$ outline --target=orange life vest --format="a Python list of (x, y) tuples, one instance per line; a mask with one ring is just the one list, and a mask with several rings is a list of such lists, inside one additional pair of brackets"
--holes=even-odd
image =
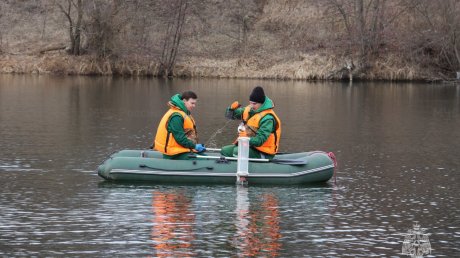
[(181, 110), (175, 107), (171, 107), (166, 113), (161, 120), (159, 124), (155, 139), (154, 146), (155, 149), (167, 155), (174, 155), (187, 152), (193, 151), (193, 149), (186, 148), (181, 145), (176, 141), (171, 132), (169, 132), (167, 128), (169, 120), (174, 113), (178, 113), (183, 117), (184, 121), (183, 127), (185, 132), (191, 130), (195, 133), (192, 135), (196, 135), (196, 129), (195, 122), (192, 116), (187, 114)]
[(281, 122), (280, 120), (272, 109), (268, 109), (261, 112), (255, 114), (249, 118), (249, 112), (251, 108), (250, 106), (247, 106), (243, 113), (242, 119), (246, 126), (246, 132), (252, 131), (255, 133), (258, 131), (260, 122), (263, 117), (269, 114), (275, 118), (275, 131), (271, 133), (267, 139), (262, 145), (258, 147), (253, 147), (262, 152), (273, 155), (277, 152), (279, 148), (279, 144), (281, 133)]

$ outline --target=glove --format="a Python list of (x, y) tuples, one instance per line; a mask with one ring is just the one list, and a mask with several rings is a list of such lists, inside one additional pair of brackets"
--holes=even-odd
[(230, 106), (230, 109), (233, 110), (234, 110), (240, 107), (241, 105), (238, 101), (234, 101)]
[(194, 149), (198, 152), (200, 153), (201, 152), (206, 151), (206, 149), (203, 144), (196, 144)]
[(238, 136), (241, 137), (247, 137), (246, 129), (244, 125), (244, 123), (240, 123), (240, 125), (238, 127)]
[(240, 107), (241, 106), (238, 101), (234, 101), (226, 111), (225, 116), (228, 119), (232, 120), (236, 119), (234, 117), (234, 110)]

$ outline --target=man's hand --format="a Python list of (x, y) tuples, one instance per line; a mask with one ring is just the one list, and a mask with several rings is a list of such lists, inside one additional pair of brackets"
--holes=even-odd
[(199, 153), (204, 152), (202, 151), (206, 151), (206, 149), (203, 144), (196, 144), (195, 146), (195, 150)]
[(230, 106), (230, 109), (233, 110), (237, 109), (237, 108), (241, 107), (241, 103), (240, 105), (238, 101), (234, 101)]

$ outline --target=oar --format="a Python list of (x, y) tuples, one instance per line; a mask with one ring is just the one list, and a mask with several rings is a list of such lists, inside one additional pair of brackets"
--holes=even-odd
[(191, 171), (203, 169), (213, 170), (215, 168), (210, 166), (202, 167), (192, 168), (188, 169), (166, 168), (160, 168), (149, 166), (145, 164), (140, 164), (139, 167), (142, 168), (148, 168), (157, 170), (170, 171)]
[[(222, 150), (219, 148), (206, 148), (206, 151), (215, 152), (219, 152)], [(290, 152), (278, 152), (275, 154), (290, 154)]]
[(206, 151), (219, 152), (222, 150), (219, 148), (206, 148)]
[[(291, 165), (305, 165), (309, 162), (308, 161), (302, 158), (296, 159), (271, 159), (273, 160), (265, 159), (250, 158), (247, 160), (257, 162), (271, 162), (276, 164)], [(235, 160), (233, 161), (239, 160), (235, 157), (227, 157), (213, 156), (193, 155), (193, 154), (188, 157), (194, 158), (213, 159), (217, 159), (222, 160), (220, 159), (229, 160)]]
[[(194, 154), (190, 155), (189, 156), (189, 157), (194, 158), (212, 159), (217, 159), (234, 160), (239, 160), (235, 157), (212, 156), (196, 155), (192, 155)], [(249, 161), (264, 162), (268, 162), (271, 160), (267, 159), (262, 159), (252, 158), (248, 158)]]

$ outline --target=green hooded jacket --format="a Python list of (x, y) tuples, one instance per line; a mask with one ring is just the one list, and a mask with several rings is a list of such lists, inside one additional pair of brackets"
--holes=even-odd
[[(170, 118), (167, 127), (168, 132), (171, 132), (173, 136), (177, 143), (187, 148), (194, 149), (196, 144), (187, 138), (183, 127), (184, 121), (183, 117), (178, 113), (173, 113)], [(186, 108), (184, 103), (181, 98), (181, 94), (177, 94), (172, 96), (169, 102), (169, 104), (173, 105), (189, 115), (192, 114)]]
[[(259, 123), (259, 129), (254, 137), (251, 137), (249, 142), (251, 146), (258, 147), (262, 145), (268, 138), (271, 133), (275, 131), (276, 119), (270, 114), (268, 114), (263, 117)], [(264, 102), (259, 109), (255, 111), (251, 109), (249, 112), (249, 118), (256, 114), (268, 109), (274, 108), (273, 101), (267, 97), (266, 97)], [(233, 111), (233, 119), (242, 119), (242, 117), (245, 107), (241, 107)], [(229, 106), (226, 111), (230, 110)]]

